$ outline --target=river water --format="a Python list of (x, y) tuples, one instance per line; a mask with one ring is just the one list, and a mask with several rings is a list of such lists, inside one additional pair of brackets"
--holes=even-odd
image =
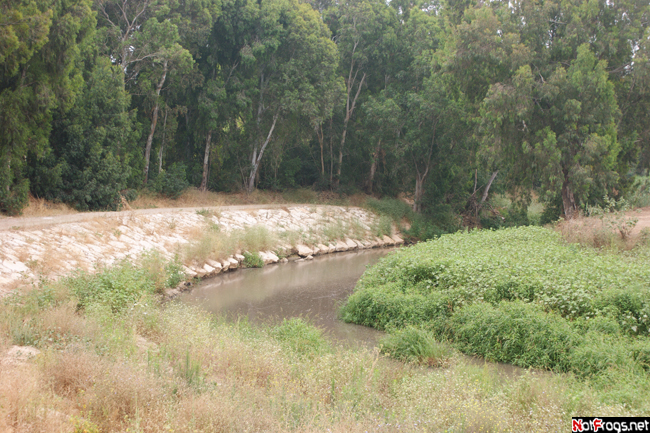
[(245, 269), (221, 275), (201, 282), (190, 292), (182, 295), (182, 302), (197, 305), (212, 312), (231, 318), (247, 316), (252, 323), (276, 323), (285, 318), (302, 317), (323, 330), (330, 338), (343, 344), (362, 345), (372, 347), (383, 334), (375, 329), (343, 322), (337, 319), (338, 308), (352, 292), (357, 281), (367, 267), (374, 264), (382, 257), (389, 253), (390, 249), (373, 249), (354, 252), (341, 253), (318, 256), (309, 261), (292, 262), (255, 269)]

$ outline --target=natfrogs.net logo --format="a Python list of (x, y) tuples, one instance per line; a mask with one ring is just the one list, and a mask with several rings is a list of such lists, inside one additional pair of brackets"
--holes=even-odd
[(623, 432), (650, 432), (650, 418), (646, 417), (629, 418), (611, 417), (572, 417), (572, 432), (598, 432), (607, 433), (614, 432), (618, 433)]

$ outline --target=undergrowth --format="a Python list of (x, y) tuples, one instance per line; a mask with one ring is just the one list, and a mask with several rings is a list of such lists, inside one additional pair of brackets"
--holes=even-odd
[(647, 348), (650, 343), (650, 272), (647, 248), (623, 253), (605, 252), (566, 243), (558, 233), (537, 226), (495, 231), (478, 231), (449, 235), (396, 252), (366, 272), (343, 308), (341, 315), (344, 320), (382, 329), (409, 329), (414, 326), (432, 333), (436, 339), (450, 342), (463, 352), (484, 357), (490, 360), (575, 374), (600, 385), (598, 389), (621, 404), (638, 394), (629, 388), (610, 388), (614, 382), (629, 383), (636, 381), (639, 392), (650, 391), (650, 379), (647, 374)]

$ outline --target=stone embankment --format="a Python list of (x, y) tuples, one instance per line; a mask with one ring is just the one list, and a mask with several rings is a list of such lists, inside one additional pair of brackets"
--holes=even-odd
[(319, 254), (403, 244), (403, 240), (397, 235), (381, 234), (378, 216), (359, 208), (327, 206), (290, 206), (282, 208), (246, 210), (209, 209), (168, 211), (159, 213), (116, 212), (75, 222), (24, 228), (15, 227), (0, 232), (0, 290), (6, 292), (22, 284), (38, 281), (41, 276), (56, 278), (78, 269), (89, 271), (123, 260), (137, 260), (143, 253), (154, 250), (166, 258), (180, 257), (188, 277), (205, 277), (241, 267), (244, 259), (243, 251), (237, 250), (226, 256), (217, 254), (199, 259), (188, 253), (192, 245), (200, 242), (207, 232), (226, 237), (234, 233), (243, 233), (254, 227), (261, 227), (276, 240), (276, 247), (257, 252), (266, 265), (291, 259), (308, 260)]

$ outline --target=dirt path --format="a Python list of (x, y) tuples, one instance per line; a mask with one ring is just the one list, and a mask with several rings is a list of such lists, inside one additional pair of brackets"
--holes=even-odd
[(628, 214), (632, 217), (638, 219), (638, 221), (633, 232), (634, 234), (638, 234), (644, 229), (650, 229), (650, 207), (646, 207), (637, 210), (639, 211), (633, 211)]
[(268, 209), (274, 209), (290, 207), (322, 207), (326, 205), (289, 204), (253, 204), (249, 205), (239, 205), (219, 206), (213, 207), (207, 206), (191, 207), (138, 209), (116, 212), (87, 212), (46, 217), (6, 217), (0, 218), (0, 231), (13, 230), (19, 230), (31, 228), (41, 228), (53, 225), (88, 221), (96, 218), (117, 217), (127, 215), (141, 215), (164, 214), (170, 214), (182, 212), (194, 212), (205, 209), (211, 210), (228, 211)]

